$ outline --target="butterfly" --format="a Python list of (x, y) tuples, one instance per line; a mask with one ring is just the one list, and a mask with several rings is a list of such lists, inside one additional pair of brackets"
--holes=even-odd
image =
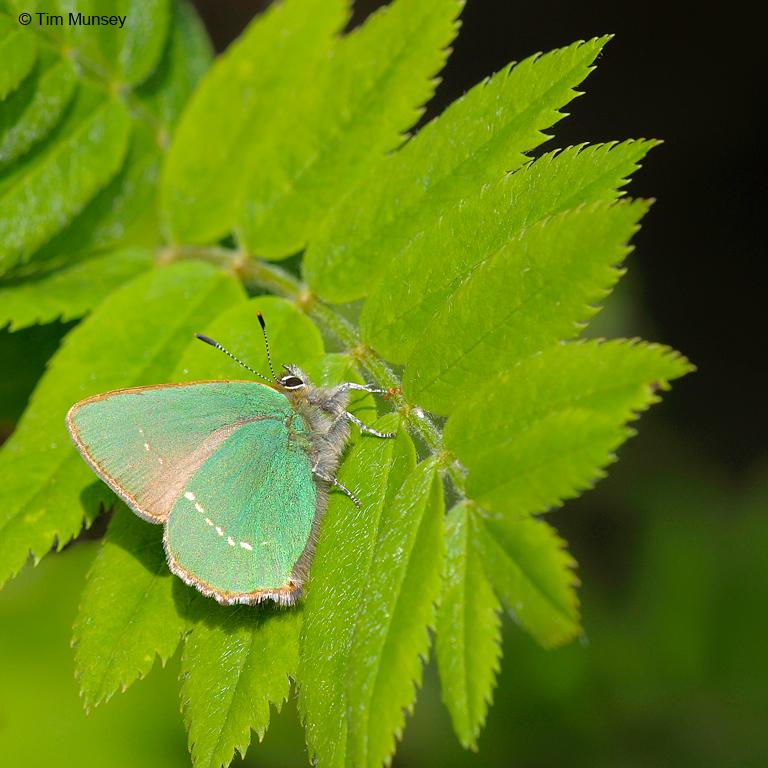
[(385, 394), (385, 390), (350, 382), (331, 387), (315, 387), (296, 365), (283, 365), (285, 373), (278, 378), (273, 368), (264, 318), (258, 313), (273, 381), (254, 370), (214, 340), (197, 333), (197, 338), (223, 352), (266, 383), (250, 380), (203, 381), (131, 388), (97, 395), (74, 404), (66, 416), (68, 431), (82, 456), (95, 472), (141, 518), (164, 527), (163, 542), (169, 569), (186, 583), (223, 604), (254, 604), (267, 600), (290, 606), (302, 595), (330, 486), (335, 486), (359, 506), (356, 496), (334, 478), (353, 423), (365, 434), (384, 439), (396, 436), (370, 428), (348, 411), (351, 390)]

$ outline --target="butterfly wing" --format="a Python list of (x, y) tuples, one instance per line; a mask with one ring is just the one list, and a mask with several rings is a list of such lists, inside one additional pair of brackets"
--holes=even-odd
[(255, 603), (269, 598), (285, 604), (291, 604), (300, 593), (302, 577), (300, 562), (310, 543), (317, 504), (317, 493), (308, 452), (307, 426), (302, 417), (296, 414), (286, 421), (265, 420), (246, 423), (228, 437), (189, 480), (170, 512), (164, 539), (169, 565), (172, 571), (205, 594), (223, 603)]
[(214, 381), (166, 385), (122, 390), (92, 397), (75, 404), (67, 415), (67, 426), (78, 449), (97, 474), (141, 517), (156, 524), (164, 522), (188, 481), (228, 438), (245, 425), (266, 421), (282, 423), (291, 415), (292, 410), (286, 396), (268, 387), (252, 381)]

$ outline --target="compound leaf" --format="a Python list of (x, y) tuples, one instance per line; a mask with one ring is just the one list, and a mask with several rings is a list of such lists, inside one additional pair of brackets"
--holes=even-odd
[(527, 162), (525, 154), (547, 138), (542, 132), (563, 116), (558, 110), (576, 95), (575, 87), (586, 77), (607, 38), (599, 38), (528, 59), (504, 70), (458, 99), (439, 117), (432, 121), (398, 152), (376, 166), (330, 214), (316, 241), (309, 246), (305, 261), (305, 276), (314, 290), (328, 301), (341, 302), (363, 297), (381, 274), (384, 265), (417, 235), (463, 199), (477, 195), (484, 185), (497, 182), (503, 175)]
[(132, 135), (126, 159), (121, 170), (69, 226), (35, 255), (35, 262), (46, 262), (44, 266), (68, 262), (121, 245), (155, 246), (161, 241), (156, 203), (156, 190), (163, 151), (167, 146), (176, 121), (187, 99), (210, 62), (210, 44), (195, 11), (185, 3), (173, 3), (173, 24), (164, 53), (154, 73), (134, 94), (141, 108), (134, 115)]
[[(181, 107), (210, 60), (210, 45), (194, 10), (182, 0), (155, 0), (148, 6), (124, 1), (94, 2), (88, 5), (109, 15), (127, 15), (126, 27), (118, 33), (114, 28), (43, 24), (38, 65), (0, 109), (0, 166), (6, 166), (0, 189), (5, 207), (0, 217), (0, 234), (5, 226), (12, 234), (0, 247), (0, 273), (11, 273), (15, 278), (46, 272), (118, 246), (135, 245), (156, 246), (160, 240), (155, 191), (161, 156)], [(83, 7), (72, 9), (68, 2), (53, 10), (83, 14)], [(135, 33), (143, 40), (140, 52), (131, 38)], [(146, 28), (150, 20), (154, 21), (151, 33)], [(167, 14), (173, 22), (169, 35)]]

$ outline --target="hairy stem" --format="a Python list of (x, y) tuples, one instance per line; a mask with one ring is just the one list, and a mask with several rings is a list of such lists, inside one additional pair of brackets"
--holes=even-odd
[(183, 259), (195, 259), (207, 261), (236, 274), (246, 287), (263, 289), (292, 301), (336, 338), (370, 378), (383, 388), (389, 390), (389, 400), (400, 414), (409, 430), (420, 439), (431, 453), (440, 456), (439, 464), (451, 479), (457, 493), (463, 497), (465, 472), (453, 456), (443, 449), (441, 432), (429, 415), (416, 405), (407, 402), (402, 392), (400, 379), (387, 363), (362, 341), (355, 327), (332, 307), (313, 295), (307, 286), (283, 268), (239, 251), (219, 247), (175, 246), (160, 253), (160, 261), (165, 262)]

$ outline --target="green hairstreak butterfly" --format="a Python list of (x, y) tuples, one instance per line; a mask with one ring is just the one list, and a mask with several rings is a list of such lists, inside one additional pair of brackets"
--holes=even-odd
[(198, 334), (199, 339), (217, 348), (264, 381), (205, 381), (133, 388), (98, 395), (74, 404), (66, 416), (68, 429), (80, 453), (93, 470), (143, 519), (164, 526), (164, 546), (170, 570), (202, 593), (224, 604), (253, 604), (269, 599), (288, 606), (299, 599), (306, 579), (329, 486), (335, 486), (358, 504), (354, 495), (334, 478), (352, 423), (368, 434), (381, 438), (394, 437), (369, 428), (347, 411), (350, 390), (382, 393), (379, 389), (350, 382), (333, 387), (315, 387), (298, 367), (288, 364), (279, 378), (273, 370), (264, 320), (259, 312), (272, 379), (265, 378), (212, 339)]

